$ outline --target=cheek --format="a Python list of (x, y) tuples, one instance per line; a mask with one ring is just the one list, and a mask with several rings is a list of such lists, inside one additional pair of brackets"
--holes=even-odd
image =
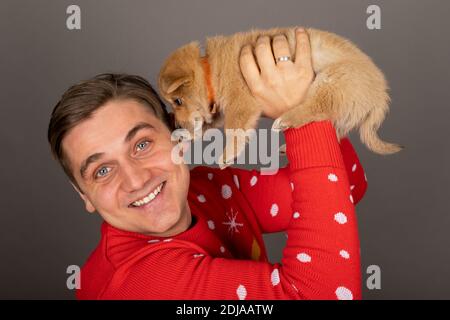
[(172, 178), (172, 195), (173, 203), (180, 212), (182, 212), (183, 208), (187, 202), (190, 178), (189, 169), (186, 165), (177, 165), (174, 169), (174, 174)]
[(95, 199), (95, 203), (93, 203), (97, 210), (107, 212), (112, 212), (118, 207), (117, 196), (117, 183), (111, 182), (110, 184), (98, 186), (93, 192), (93, 199)]
[[(170, 143), (159, 151), (155, 156), (155, 159), (157, 159), (157, 162), (152, 162), (153, 168), (157, 168), (162, 171), (166, 172), (171, 178), (177, 179), (181, 179), (181, 178), (185, 179), (186, 173), (189, 174), (189, 168), (184, 164), (179, 164), (175, 162), (172, 158), (179, 149), (176, 145)], [(171, 154), (174, 153), (174, 155)]]
[(158, 167), (160, 170), (165, 171), (168, 175), (170, 180), (173, 180), (174, 183), (176, 183), (177, 189), (184, 193), (187, 189), (189, 184), (190, 174), (189, 167), (185, 164), (178, 164), (172, 161), (172, 150), (179, 150), (175, 148), (175, 144), (169, 143), (161, 149), (158, 153), (158, 155), (154, 158), (158, 159), (158, 163), (153, 163), (154, 167)]

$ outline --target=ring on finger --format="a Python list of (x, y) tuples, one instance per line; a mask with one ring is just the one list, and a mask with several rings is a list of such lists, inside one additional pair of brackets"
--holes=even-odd
[(283, 62), (290, 61), (291, 59), (291, 57), (289, 56), (279, 56), (281, 57), (277, 57), (276, 60), (277, 64), (279, 62)]

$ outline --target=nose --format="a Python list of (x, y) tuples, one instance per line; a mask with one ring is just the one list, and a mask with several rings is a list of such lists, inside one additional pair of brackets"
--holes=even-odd
[(149, 169), (144, 167), (142, 163), (138, 161), (134, 160), (129, 160), (122, 164), (122, 174), (123, 188), (128, 192), (133, 192), (142, 189), (147, 181), (151, 178), (151, 174)]

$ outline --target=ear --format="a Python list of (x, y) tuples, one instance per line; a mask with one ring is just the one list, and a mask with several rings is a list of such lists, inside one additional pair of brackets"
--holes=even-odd
[(184, 85), (188, 86), (191, 82), (191, 77), (185, 76), (187, 77), (183, 77), (169, 81), (168, 80), (167, 87), (167, 91), (166, 89), (167, 94), (169, 94), (173, 92), (179, 88)]
[(86, 210), (90, 213), (94, 213), (96, 210), (92, 203), (90, 201), (85, 194), (83, 194), (71, 181), (71, 183), (73, 187), (82, 199), (84, 201)]
[(160, 91), (164, 94), (170, 94), (179, 88), (184, 85), (186, 86), (192, 83), (194, 79), (195, 70), (199, 67), (200, 59), (200, 50), (198, 42), (192, 42), (175, 50), (165, 61), (159, 73), (158, 80)]

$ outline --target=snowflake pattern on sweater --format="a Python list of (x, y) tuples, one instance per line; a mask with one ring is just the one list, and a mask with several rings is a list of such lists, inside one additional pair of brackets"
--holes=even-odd
[[(201, 166), (192, 169), (188, 200), (194, 224), (186, 231), (171, 238), (159, 238), (117, 229), (103, 222), (101, 241), (82, 269), (81, 289), (76, 292), (79, 299), (264, 299), (361, 299), (360, 253), (354, 205), (360, 201), (367, 188), (365, 173), (349, 140), (345, 138), (338, 143), (334, 129), (328, 120), (309, 124), (300, 128), (290, 129), (285, 132), (289, 165), (273, 175), (261, 175), (259, 171), (230, 168), (223, 170)], [(281, 262), (273, 264), (268, 262), (262, 234), (285, 231), (288, 237)]]

